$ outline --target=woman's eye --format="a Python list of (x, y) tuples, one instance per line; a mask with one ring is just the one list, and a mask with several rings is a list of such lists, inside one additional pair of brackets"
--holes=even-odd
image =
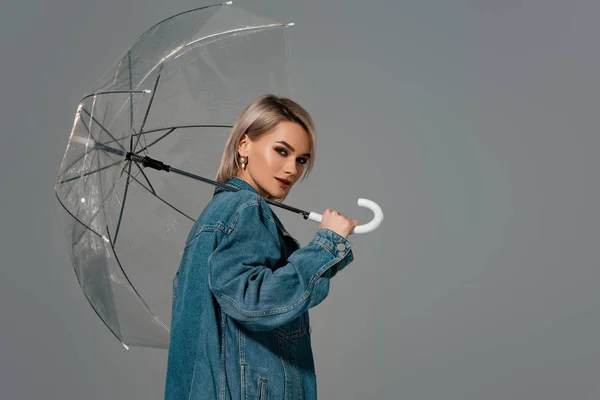
[[(277, 152), (283, 156), (287, 156), (287, 152), (285, 149), (281, 148), (275, 148), (276, 152)], [(306, 164), (308, 160), (305, 158), (301, 158), (297, 160), (302, 164)]]

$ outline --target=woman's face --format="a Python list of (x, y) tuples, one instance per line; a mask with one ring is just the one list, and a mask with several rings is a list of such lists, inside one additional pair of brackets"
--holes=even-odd
[[(310, 157), (310, 138), (308, 133), (298, 124), (288, 121), (281, 121), (272, 130), (262, 135), (259, 140), (252, 142), (245, 134), (238, 145), (238, 153), (247, 159), (246, 169), (239, 169), (236, 176), (251, 184), (263, 198), (283, 198), (301, 176)], [(288, 185), (280, 181), (289, 181)]]

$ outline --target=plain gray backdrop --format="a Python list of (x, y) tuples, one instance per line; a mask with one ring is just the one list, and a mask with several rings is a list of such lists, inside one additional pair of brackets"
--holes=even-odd
[[(376, 0), (359, 2), (352, 0), (239, 0), (236, 5), (277, 20), (297, 24), (288, 31), (294, 98), (314, 115), (319, 137), (316, 168), (310, 178), (293, 189), (286, 203), (319, 212), (331, 207), (357, 219), (370, 220), (370, 213), (356, 206), (358, 196), (380, 202), (386, 216), (382, 226), (372, 234), (351, 236), (356, 261), (332, 282), (330, 296), (311, 312), (319, 395), (321, 399), (500, 400), (600, 399), (600, 231), (599, 190), (600, 110), (599, 2), (590, 0)], [(3, 0), (0, 15), (1, 231), (0, 328), (0, 399), (162, 399), (167, 351), (135, 348), (126, 351), (100, 321), (81, 293), (67, 253), (63, 213), (52, 190), (80, 97), (148, 27), (170, 15), (209, 3), (189, 0), (35, 0), (29, 1)], [(306, 245), (317, 226), (277, 209), (287, 229)]]

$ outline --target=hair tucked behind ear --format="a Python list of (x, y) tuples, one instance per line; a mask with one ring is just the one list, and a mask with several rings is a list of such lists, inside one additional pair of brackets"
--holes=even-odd
[(255, 141), (275, 127), (279, 122), (288, 121), (296, 123), (303, 127), (310, 137), (310, 151), (311, 155), (308, 161), (301, 180), (305, 179), (310, 173), (315, 162), (316, 142), (316, 135), (313, 121), (309, 113), (297, 103), (289, 99), (276, 96), (272, 94), (265, 94), (253, 100), (240, 115), (235, 122), (225, 147), (216, 177), (216, 182), (226, 182), (235, 176), (240, 167), (238, 159), (238, 146), (243, 135), (247, 134), (250, 141)]

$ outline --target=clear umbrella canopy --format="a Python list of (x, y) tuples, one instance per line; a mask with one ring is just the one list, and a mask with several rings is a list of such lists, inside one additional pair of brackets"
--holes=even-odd
[(179, 263), (186, 237), (195, 219), (212, 197), (214, 187), (180, 176), (146, 168), (140, 163), (125, 157), (126, 153), (151, 157), (195, 174), (215, 178), (230, 129), (236, 118), (252, 99), (267, 92), (289, 97), (285, 27), (292, 25), (270, 20), (233, 6), (229, 2), (179, 14), (158, 23), (140, 37), (82, 99), (77, 108), (74, 123), (55, 187), (56, 196), (66, 212), (68, 241), (72, 263), (83, 292), (95, 311), (113, 333), (125, 346), (168, 348), (171, 313), (172, 280)]

